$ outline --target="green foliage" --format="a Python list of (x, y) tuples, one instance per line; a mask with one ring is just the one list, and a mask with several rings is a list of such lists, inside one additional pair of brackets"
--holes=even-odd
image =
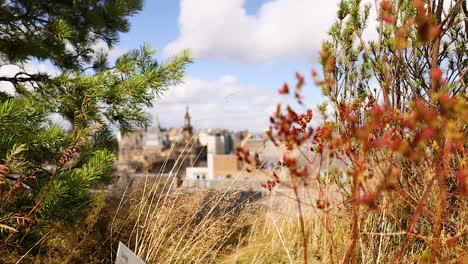
[(48, 125), (46, 122), (46, 111), (45, 107), (27, 98), (12, 98), (0, 103), (0, 122), (2, 125), (0, 128), (0, 157), (4, 157), (15, 145), (24, 144), (29, 151), (25, 154), (31, 163), (38, 166), (47, 161), (53, 160), (58, 158), (62, 146), (67, 143), (67, 137), (64, 133), (63, 129), (56, 125)]
[(79, 168), (67, 170), (61, 172), (50, 188), (49, 193), (44, 200), (42, 208), (39, 213), (42, 219), (47, 219), (48, 222), (52, 219), (60, 220), (65, 218), (68, 220), (72, 220), (73, 215), (70, 215), (70, 208), (78, 208), (79, 211), (86, 208), (85, 204), (90, 202), (90, 197), (89, 188), (100, 180), (111, 168), (116, 159), (114, 154), (109, 151), (104, 149), (95, 151), (86, 163)]
[[(37, 89), (37, 99), (50, 106), (54, 112), (62, 114), (73, 126), (84, 127), (93, 124), (101, 124), (106, 126), (117, 125), (123, 133), (131, 131), (134, 127), (148, 125), (148, 117), (142, 108), (152, 106), (152, 101), (163, 92), (166, 87), (179, 82), (183, 76), (183, 69), (190, 60), (189, 56), (186, 52), (164, 63), (160, 64), (152, 58), (154, 51), (145, 45), (139, 50), (130, 51), (118, 58), (113, 68), (102, 70), (92, 75), (85, 75), (75, 71), (66, 71), (46, 84)], [(85, 116), (76, 111), (81, 108), (86, 108)]]
[[(19, 66), (20, 72), (13, 76), (0, 76), (0, 84), (9, 83), (15, 90), (14, 95), (0, 91), (0, 242), (6, 242), (11, 245), (37, 241), (44, 232), (57, 222), (72, 224), (82, 217), (87, 208), (94, 203), (96, 196), (90, 190), (100, 182), (110, 180), (112, 166), (115, 161), (116, 131), (126, 133), (138, 127), (149, 125), (150, 119), (144, 109), (152, 106), (153, 102), (171, 85), (178, 83), (182, 80), (185, 68), (191, 59), (187, 51), (164, 62), (158, 62), (153, 57), (155, 52), (147, 45), (122, 55), (113, 64), (109, 63), (107, 55), (103, 50), (96, 50), (97, 41), (102, 40), (110, 47), (118, 41), (118, 33), (129, 31), (128, 17), (142, 9), (142, 0), (115, 0), (35, 1), (13, 0), (0, 2), (0, 68), (9, 65)], [(24, 70), (24, 65), (39, 60), (47, 60), (61, 70), (56, 77), (44, 73), (32, 74)]]
[(85, 0), (63, 1), (55, 0), (43, 1), (13, 0), (0, 2), (0, 29), (1, 33), (0, 44), (0, 54), (4, 60), (16, 63), (28, 60), (32, 58), (42, 59), (50, 59), (53, 63), (61, 68), (72, 69), (79, 69), (93, 60), (93, 46), (97, 40), (102, 40), (110, 46), (118, 42), (118, 32), (127, 32), (129, 28), (128, 16), (133, 15), (142, 9), (142, 0)]

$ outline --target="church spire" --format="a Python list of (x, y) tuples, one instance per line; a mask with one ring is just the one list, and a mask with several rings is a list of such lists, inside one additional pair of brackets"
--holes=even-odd
[(189, 112), (189, 108), (187, 105), (186, 110), (185, 116), (184, 131), (190, 132), (189, 133), (191, 134), (192, 133), (191, 118)]
[(183, 130), (185, 144), (191, 144), (190, 150), (188, 150), (189, 154), (188, 156), (189, 158), (189, 166), (193, 166), (195, 161), (195, 152), (198, 148), (198, 139), (193, 137), (191, 121), (191, 118), (189, 112), (189, 108), (188, 106), (186, 107), (185, 120)]

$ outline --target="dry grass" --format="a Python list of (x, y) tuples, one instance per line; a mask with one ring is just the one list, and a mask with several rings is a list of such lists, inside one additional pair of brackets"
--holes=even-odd
[[(238, 249), (230, 255), (222, 258), (223, 263), (303, 263), (302, 235), (297, 211), (296, 202), (286, 197), (272, 194), (262, 202), (268, 210), (257, 216), (249, 233), (242, 238)], [(330, 263), (331, 260), (329, 252), (331, 240), (329, 234), (324, 226), (325, 220), (325, 214), (316, 211), (309, 207), (305, 207), (304, 215), (308, 247), (308, 253), (311, 263)], [(333, 222), (335, 230), (333, 236), (334, 244), (338, 241), (339, 247), (342, 247), (341, 236), (337, 234), (344, 232), (345, 222), (336, 217)]]
[(214, 263), (218, 255), (227, 250), (234, 242), (237, 236), (241, 235), (249, 226), (249, 221), (254, 218), (255, 207), (246, 203), (241, 197), (244, 193), (236, 192), (221, 193), (217, 192), (201, 192), (197, 191), (173, 195), (169, 196), (164, 202), (159, 204), (158, 207), (148, 206), (150, 213), (146, 221), (141, 221), (137, 228), (133, 232), (129, 243), (138, 255), (150, 263)]
[[(216, 263), (219, 256), (231, 250), (238, 242), (238, 238), (243, 236), (250, 227), (251, 222), (259, 211), (258, 206), (249, 202), (257, 194), (246, 192), (233, 191), (230, 187), (222, 191), (198, 191), (183, 189), (174, 190), (168, 187), (175, 185), (176, 178), (160, 178), (153, 182), (145, 181), (139, 194), (133, 196), (132, 202), (121, 203), (118, 210), (128, 204), (132, 205), (125, 219), (118, 219), (111, 224), (111, 232), (113, 237), (112, 241), (122, 240), (140, 257), (150, 263)], [(191, 150), (197, 138), (193, 137), (191, 141), (185, 146), (185, 150)], [(177, 164), (188, 158), (183, 153), (178, 159)], [(177, 174), (181, 167), (174, 167), (171, 172)]]
[[(229, 189), (222, 191), (190, 191), (183, 189), (161, 192), (174, 184), (174, 180), (166, 179), (152, 183), (146, 182), (142, 188), (142, 192), (135, 196), (127, 218), (116, 221), (113, 230), (118, 230), (112, 241), (122, 240), (143, 259), (151, 263), (303, 263), (303, 237), (300, 227), (297, 203), (286, 190), (275, 191), (262, 199), (252, 203), (247, 199), (238, 199), (243, 194)], [(389, 193), (383, 197), (376, 211), (363, 207), (360, 216), (357, 262), (362, 263), (389, 263), (394, 257), (407, 229), (410, 217), (414, 211), (407, 203), (397, 202), (396, 194)], [(332, 210), (328, 215), (314, 207), (318, 192), (311, 187), (301, 192), (308, 250), (309, 263), (338, 263), (342, 258), (349, 240), (348, 236), (350, 227), (349, 214), (343, 206), (342, 211)], [(444, 242), (456, 235), (460, 237), (455, 247), (449, 247), (445, 242), (442, 251), (442, 257), (448, 261), (459, 258), (466, 251), (467, 203), (458, 199), (457, 204), (450, 207), (460, 209), (460, 213), (451, 215), (456, 217), (450, 220), (453, 226), (447, 226), (443, 232)], [(421, 217), (417, 229), (419, 236), (415, 235), (410, 241), (401, 259), (402, 263), (414, 263), (427, 259), (428, 243), (432, 218)], [(428, 200), (427, 208), (434, 208), (435, 197)], [(452, 234), (450, 230), (461, 230), (462, 234)], [(122, 234), (121, 230), (127, 230), (127, 234)], [(339, 196), (330, 198), (339, 200)], [(415, 192), (416, 197), (422, 195)]]
[[(303, 263), (302, 238), (298, 217), (296, 201), (283, 195), (286, 191), (273, 192), (260, 199), (247, 199), (250, 193), (234, 191), (187, 191), (178, 190), (150, 193), (142, 197), (142, 192), (134, 194), (126, 203), (122, 203), (121, 212), (114, 222), (108, 221), (107, 225), (113, 225), (113, 235), (108, 237), (106, 243), (91, 230), (97, 215), (92, 215), (80, 226), (84, 230), (65, 232), (63, 227), (56, 227), (63, 232), (57, 236), (51, 236), (46, 244), (49, 248), (46, 256), (27, 259), (36, 263), (113, 263), (115, 255), (116, 243), (109, 244), (111, 237), (114, 242), (122, 241), (149, 263)], [(360, 238), (358, 244), (358, 263), (389, 263), (405, 232), (403, 216), (408, 214), (409, 209), (400, 204), (400, 209), (390, 208), (386, 211), (365, 211), (363, 215)], [(331, 238), (326, 227), (326, 214), (309, 206), (313, 196), (304, 195), (304, 212), (310, 263), (338, 263), (341, 259), (348, 241), (349, 219), (345, 217), (345, 212), (333, 212), (330, 216), (332, 231)], [(427, 245), (423, 240), (416, 238), (410, 242), (407, 252), (402, 259), (402, 263), (417, 263), (424, 257)], [(466, 237), (461, 236), (462, 241), (455, 248), (443, 247), (444, 258), (450, 260), (460, 256), (466, 251)], [(452, 229), (461, 231), (466, 224), (466, 210), (462, 210)], [(444, 240), (449, 239), (452, 235), (447, 229), (444, 233)], [(418, 229), (421, 234), (426, 233), (424, 222)], [(110, 252), (111, 245), (114, 252), (113, 258)], [(329, 252), (333, 242), (333, 252)]]
[[(274, 201), (283, 206), (280, 211), (272, 207), (256, 218), (249, 233), (240, 239), (239, 248), (231, 254), (222, 258), (223, 263), (303, 263), (302, 242), (302, 236), (294, 202), (283, 197), (282, 202)], [(358, 244), (358, 252), (357, 259), (358, 263), (390, 263), (403, 237), (406, 233), (404, 229), (408, 212), (403, 208), (399, 210), (387, 208), (389, 210), (374, 210), (365, 212), (365, 218), (360, 220), (362, 224)], [(327, 231), (325, 214), (309, 208), (304, 214), (306, 225), (307, 241), (309, 246), (308, 253), (310, 263), (338, 263), (341, 259), (348, 241), (349, 219), (338, 215), (331, 215), (332, 237)], [(424, 240), (429, 238), (424, 237), (426, 226), (419, 226), (421, 236), (415, 236), (411, 241), (401, 260), (401, 263), (420, 263), (429, 258), (428, 253), (430, 249)], [(446, 263), (458, 263), (467, 248), (466, 232), (460, 236), (456, 246), (451, 246), (445, 243), (442, 249), (442, 256)], [(466, 230), (467, 225), (467, 204), (465, 203), (462, 208), (456, 222), (453, 222), (452, 230)], [(456, 234), (451, 234), (449, 230), (444, 230), (443, 241), (447, 241)], [(333, 252), (329, 251), (333, 242)]]
[[(38, 263), (114, 263), (118, 240), (122, 241), (148, 263), (303, 263), (303, 237), (300, 227), (297, 203), (287, 190), (277, 189), (259, 199), (259, 194), (228, 189), (215, 191), (203, 190), (173, 189), (176, 178), (158, 178), (154, 180), (145, 179), (137, 192), (130, 195), (126, 192), (111, 208), (102, 209), (102, 204), (77, 228), (67, 231), (66, 227), (58, 226), (56, 234), (51, 234), (39, 245), (38, 252), (48, 252), (47, 255), (32, 254), (26, 261)], [(361, 209), (357, 263), (390, 263), (405, 233), (413, 208), (402, 202), (395, 202), (395, 194), (388, 193), (379, 204), (377, 210)], [(327, 225), (327, 214), (315, 208), (317, 192), (314, 188), (309, 187), (301, 192), (309, 263), (338, 263), (342, 258), (348, 244), (350, 227), (349, 212), (334, 210), (328, 214), (329, 220)], [(441, 253), (447, 263), (462, 256), (467, 249), (468, 203), (464, 200), (457, 200), (449, 208), (457, 208), (459, 213), (451, 213), (450, 226), (444, 226), (442, 238), (444, 242), (458, 235), (458, 242), (452, 248), (445, 242)], [(427, 235), (431, 233), (430, 218), (423, 217), (417, 227), (418, 236), (413, 237), (401, 259), (402, 263), (415, 263), (428, 258)], [(435, 197), (428, 200), (427, 208), (434, 208)], [(176, 173), (178, 168), (172, 168)]]

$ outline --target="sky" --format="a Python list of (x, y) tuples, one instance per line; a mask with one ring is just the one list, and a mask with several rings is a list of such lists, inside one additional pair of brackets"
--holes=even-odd
[[(161, 127), (179, 127), (183, 125), (185, 110), (188, 105), (192, 118), (192, 125), (196, 128), (223, 128), (231, 130), (249, 130), (256, 133), (264, 131), (268, 128), (269, 117), (279, 101), (288, 102), (276, 92), (285, 83), (295, 84), (294, 75), (296, 71), (307, 77), (304, 93), (306, 105), (311, 108), (323, 100), (320, 94), (320, 88), (311, 84), (310, 73), (312, 69), (319, 69), (318, 54), (322, 40), (326, 39), (328, 29), (335, 20), (339, 0), (145, 0), (143, 11), (130, 18), (131, 26), (129, 33), (120, 34), (120, 41), (110, 51), (110, 58), (115, 58), (132, 49), (138, 48), (145, 42), (157, 51), (156, 58), (163, 61), (185, 49), (189, 49), (195, 62), (189, 65), (182, 84), (170, 88), (154, 102), (154, 108), (149, 110), (159, 121)], [(35, 65), (39, 69), (48, 66), (40, 63)]]
[[(150, 111), (156, 114), (162, 127), (176, 127), (182, 125), (185, 108), (189, 106), (194, 128), (224, 128), (232, 130), (249, 130), (253, 132), (261, 132), (268, 128), (269, 117), (277, 103), (284, 100), (277, 95), (277, 91), (285, 82), (294, 83), (294, 74), (297, 70), (307, 77), (313, 68), (318, 68), (318, 51), (328, 29), (334, 20), (338, 5), (338, 0), (206, 0), (154, 1), (146, 0), (142, 12), (131, 18), (131, 32), (122, 35), (117, 50), (122, 51), (138, 47), (143, 43), (148, 43), (157, 50), (157, 57), (162, 60), (166, 59), (184, 49), (190, 49), (194, 62), (187, 69), (183, 84), (172, 87), (159, 99), (155, 101), (155, 108)], [(307, 86), (304, 93), (307, 104), (311, 107), (323, 100), (320, 95), (320, 89), (311, 84)]]

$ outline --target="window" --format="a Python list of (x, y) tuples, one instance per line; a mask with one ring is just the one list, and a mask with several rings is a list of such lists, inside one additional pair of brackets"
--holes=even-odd
[(227, 174), (226, 177), (226, 179), (231, 179), (232, 177), (232, 175), (231, 174)]

